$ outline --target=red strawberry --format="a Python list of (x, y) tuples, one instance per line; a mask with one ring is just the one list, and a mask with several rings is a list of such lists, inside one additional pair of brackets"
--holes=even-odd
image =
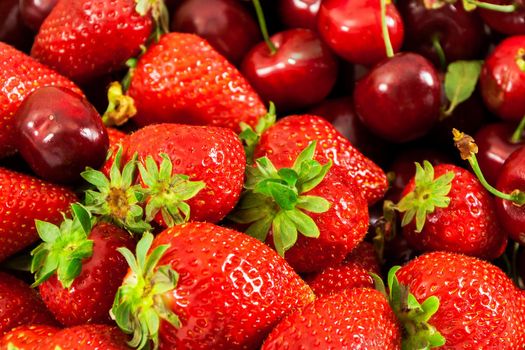
[(387, 187), (386, 175), (377, 165), (354, 148), (349, 141), (338, 132), (335, 127), (323, 118), (311, 115), (295, 115), (281, 119), (263, 133), (255, 149), (254, 158), (266, 156), (272, 161), (277, 168), (290, 167), (297, 156), (311, 141), (317, 140), (319, 145), (315, 159), (322, 163), (332, 160), (333, 164), (333, 171), (339, 173), (345, 181), (356, 186), (369, 204), (376, 202), (385, 194)]
[(15, 152), (15, 138), (13, 118), (16, 111), (24, 99), (31, 93), (40, 87), (45, 86), (57, 86), (71, 89), (82, 96), (82, 92), (71, 81), (39, 63), (30, 57), (8, 45), (0, 42), (0, 157), (4, 157)]
[(447, 340), (443, 349), (521, 349), (525, 343), (525, 312), (524, 305), (519, 302), (518, 293), (522, 293), (500, 269), (487, 262), (459, 254), (442, 252), (436, 252), (423, 255), (411, 261), (397, 272), (397, 276), (400, 283), (406, 285), (418, 301), (424, 300), (432, 296), (439, 298), (439, 308), (429, 321), (441, 334)]
[(489, 193), (483, 187), (473, 174), (466, 170), (450, 164), (441, 164), (434, 167), (426, 160), (423, 167), (416, 163), (416, 174), (407, 185), (402, 194), (402, 199), (397, 205), (398, 210), (404, 213), (402, 221), (403, 229), (403, 234), (411, 246), (421, 251), (432, 251), (441, 250), (460, 253), (490, 259), (500, 256), (506, 247), (507, 236), (498, 223), (495, 211), (495, 204)]
[(78, 200), (73, 192), (66, 188), (43, 181), (36, 178), (0, 167), (0, 261), (23, 249), (38, 240), (38, 235), (34, 223), (35, 219), (57, 223), (62, 220), (62, 212), (68, 212), (70, 204)]
[(395, 316), (386, 299), (380, 292), (373, 289), (363, 288), (356, 288), (320, 298), (302, 309), (291, 314), (282, 320), (273, 330), (263, 344), (262, 350), (283, 349), (371, 349), (394, 350), (401, 349), (401, 332)]
[(88, 81), (124, 67), (125, 61), (139, 54), (142, 46), (152, 32), (154, 27), (152, 17), (144, 6), (155, 6), (159, 9), (163, 1), (157, 1), (153, 4), (144, 5), (145, 1), (123, 0), (116, 0), (109, 2), (105, 0), (60, 0), (53, 9), (42, 25), (35, 39), (31, 54), (35, 58), (75, 81), (80, 82)]
[(8, 333), (3, 336), (0, 340), (0, 350), (10, 350), (14, 349), (23, 350), (34, 350), (41, 349), (43, 343), (45, 342), (56, 333), (60, 330), (55, 327), (39, 324), (37, 323), (29, 325), (20, 326), (13, 329)]
[(124, 140), (127, 136), (129, 135), (119, 130), (111, 127), (108, 127), (107, 129), (109, 140), (108, 157), (103, 165), (100, 170), (104, 175), (109, 176), (111, 167), (115, 160), (116, 155)]
[[(137, 246), (137, 261), (130, 251), (121, 250), (130, 264), (131, 269), (116, 297), (112, 312), (119, 326), (127, 333), (135, 335), (130, 345), (141, 349), (145, 347), (149, 339), (160, 345), (160, 349), (256, 349), (277, 322), (286, 314), (296, 308), (302, 307), (313, 300), (313, 294), (308, 287), (283, 259), (262, 243), (241, 233), (208, 223), (189, 223), (168, 228), (155, 238), (150, 254), (146, 257), (154, 236), (146, 233)], [(145, 319), (154, 327), (146, 328)]]
[(32, 252), (33, 258), (31, 270), (36, 273), (36, 280), (35, 285), (39, 285), (40, 292), (45, 303), (59, 321), (66, 326), (72, 326), (87, 323), (107, 323), (111, 322), (109, 314), (115, 294), (128, 269), (125, 259), (117, 252), (117, 248), (123, 247), (130, 248), (135, 247), (135, 241), (127, 232), (110, 224), (101, 222), (92, 226), (92, 219), (87, 211), (79, 204), (72, 205), (73, 219), (65, 219), (60, 227), (38, 220), (36, 224), (40, 235), (44, 242)]
[(159, 123), (173, 123), (220, 126), (239, 131), (239, 123), (244, 122), (253, 126), (259, 117), (265, 114), (266, 110), (260, 99), (238, 70), (216, 51), (203, 39), (193, 34), (170, 33), (161, 37), (158, 43), (151, 45), (143, 56), (139, 59), (137, 67), (134, 69), (128, 94), (134, 99), (138, 113), (133, 119), (141, 126)]
[(44, 304), (36, 292), (23, 282), (8, 274), (0, 272), (0, 337), (12, 329), (20, 325), (33, 324), (45, 324), (54, 325), (56, 322), (51, 314), (46, 308)]

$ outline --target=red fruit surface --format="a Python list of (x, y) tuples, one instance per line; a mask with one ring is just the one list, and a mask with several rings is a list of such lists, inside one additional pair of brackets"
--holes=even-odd
[(525, 333), (523, 326), (525, 319), (525, 310), (518, 293), (522, 293), (500, 269), (487, 262), (459, 254), (444, 252), (436, 252), (423, 255), (411, 261), (397, 272), (397, 276), (400, 283), (406, 285), (420, 303), (432, 296), (439, 297), (440, 305), (438, 311), (430, 318), (429, 323), (435, 327), (447, 341), (442, 349), (520, 349), (525, 343)]
[(31, 93), (40, 87), (45, 86), (57, 86), (71, 89), (75, 92), (82, 95), (82, 92), (71, 81), (39, 63), (30, 57), (8, 45), (0, 42), (0, 157), (4, 157), (15, 152), (15, 141), (14, 124), (13, 120), (14, 114), (24, 99)]
[(517, 5), (517, 9), (510, 13), (506, 13), (485, 9), (479, 8), (479, 12), (485, 23), (493, 29), (501, 33), (509, 35), (516, 35), (525, 34), (525, 4), (523, 1), (499, 0), (488, 0), (487, 3), (502, 5), (509, 5), (513, 4)]
[(39, 324), (38, 325), (34, 324), (30, 325), (19, 326), (15, 328), (1, 338), (0, 339), (0, 350), (10, 350), (13, 346), (17, 349), (24, 350), (34, 350), (41, 349), (42, 345), (60, 329), (50, 326)]
[(78, 200), (74, 193), (67, 188), (52, 184), (36, 178), (9, 170), (5, 168), (0, 168), (0, 261), (25, 248), (39, 239), (34, 223), (36, 219), (56, 224), (62, 221), (62, 213), (68, 212), (70, 205)]
[(254, 126), (259, 117), (266, 113), (266, 109), (257, 95), (238, 70), (216, 51), (204, 40), (193, 34), (170, 33), (161, 37), (158, 43), (151, 45), (139, 61), (133, 75), (128, 93), (135, 101), (138, 113), (133, 120), (140, 126), (159, 123), (173, 123), (221, 126), (240, 131), (239, 125), (241, 121)]
[(398, 325), (397, 320), (385, 297), (378, 291), (366, 288), (358, 288), (327, 296), (318, 299), (304, 308), (289, 315), (278, 324), (270, 334), (263, 345), (262, 350), (284, 349), (288, 350), (311, 349), (379, 349), (388, 350), (401, 349), (401, 331)]
[(142, 16), (135, 11), (135, 0), (116, 0), (112, 1), (102, 0), (59, 0), (40, 28), (31, 51), (31, 55), (38, 60), (77, 82), (86, 82), (103, 75), (124, 67), (124, 63), (130, 58), (134, 57), (140, 53), (140, 45), (144, 44), (153, 29), (153, 22), (150, 15)]
[(116, 327), (107, 325), (87, 324), (64, 329), (56, 333), (39, 347), (42, 350), (54, 350), (58, 349), (79, 350), (130, 350), (131, 348), (127, 346), (127, 336)]
[(321, 3), (321, 0), (278, 0), (278, 9), (281, 20), (286, 27), (291, 28), (306, 28), (317, 32), (317, 15), (319, 11)]

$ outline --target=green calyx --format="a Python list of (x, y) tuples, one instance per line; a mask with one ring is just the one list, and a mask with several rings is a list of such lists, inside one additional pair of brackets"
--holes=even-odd
[(152, 36), (156, 42), (158, 41), (161, 35), (169, 32), (169, 12), (164, 0), (135, 0), (136, 5), (135, 9), (141, 16), (145, 16), (150, 12), (155, 24), (155, 28), (154, 32)]
[(170, 292), (176, 288), (178, 281), (178, 274), (169, 265), (157, 266), (160, 260), (169, 248), (169, 245), (162, 245), (157, 247), (148, 255), (153, 239), (153, 235), (147, 231), (138, 243), (136, 249), (136, 256), (127, 248), (116, 249), (124, 256), (130, 267), (131, 273), (127, 276), (122, 285), (118, 290), (110, 314), (122, 331), (134, 335), (128, 343), (132, 348), (143, 349), (149, 346), (149, 342), (153, 341), (154, 349), (158, 349), (159, 339), (159, 330), (161, 321), (166, 321), (174, 327), (180, 327), (179, 317), (171, 311), (164, 301), (163, 295)]
[(93, 241), (88, 239), (94, 220), (88, 210), (78, 203), (70, 205), (73, 215), (72, 219), (65, 218), (59, 227), (53, 224), (35, 219), (36, 228), (40, 237), (44, 241), (40, 245), (31, 252), (32, 257), (31, 272), (35, 274), (35, 281), (32, 286), (34, 287), (39, 285), (45, 281), (55, 273), (64, 288), (69, 289), (77, 276), (80, 274), (82, 267), (82, 260), (91, 257), (93, 253)]
[(388, 273), (388, 294), (381, 278), (375, 274), (371, 273), (371, 275), (374, 280), (376, 289), (380, 291), (388, 300), (396, 316), (403, 327), (404, 332), (402, 344), (402, 349), (407, 350), (418, 350), (429, 349), (445, 345), (445, 339), (436, 328), (429, 323), (432, 316), (438, 311), (440, 303), (436, 296), (429, 296), (421, 305), (407, 287), (399, 283), (396, 274), (401, 267), (399, 266), (393, 266)]
[(147, 222), (153, 221), (159, 210), (166, 225), (170, 227), (188, 221), (190, 217), (190, 206), (185, 202), (198, 194), (207, 185), (202, 181), (190, 181), (188, 176), (181, 174), (172, 175), (172, 162), (166, 154), (161, 154), (162, 161), (159, 167), (152, 156), (148, 156), (145, 161), (145, 166), (140, 163), (138, 165), (141, 177), (146, 187), (144, 191), (147, 204), (145, 209), (146, 215)]
[(415, 217), (416, 225), (416, 232), (421, 232), (425, 224), (427, 215), (434, 212), (436, 208), (447, 208), (450, 202), (448, 195), (451, 189), (451, 183), (454, 177), (454, 172), (448, 172), (435, 179), (434, 176), (434, 169), (429, 161), (424, 160), (423, 166), (416, 162), (415, 186), (414, 190), (406, 195), (396, 206), (397, 210), (404, 213), (401, 224), (403, 226), (407, 226)]
[(100, 171), (89, 168), (80, 175), (95, 188), (86, 191), (85, 198), (86, 208), (92, 213), (100, 216), (102, 220), (108, 221), (133, 233), (141, 233), (151, 229), (150, 224), (143, 219), (144, 214), (141, 204), (144, 199), (144, 189), (139, 185), (134, 185), (136, 169), (137, 159), (136, 155), (127, 163), (124, 166), (121, 173), (122, 148), (119, 148), (117, 152), (110, 171), (109, 179)]
[(274, 103), (270, 101), (269, 109), (267, 114), (259, 118), (258, 122), (255, 129), (243, 122), (240, 123), (241, 132), (239, 135), (239, 137), (244, 144), (244, 148), (248, 165), (253, 164), (253, 159), (254, 151), (259, 142), (261, 135), (270, 127), (275, 124), (276, 118), (276, 111)]
[(313, 159), (317, 142), (314, 141), (302, 151), (291, 168), (284, 168), (277, 170), (267, 157), (263, 157), (256, 160), (256, 167), (249, 167), (247, 171), (247, 178), (244, 192), (237, 207), (229, 217), (232, 221), (242, 224), (250, 224), (246, 233), (264, 242), (271, 228), (274, 244), (277, 251), (281, 256), (296, 243), (298, 232), (307, 237), (316, 238), (321, 234), (314, 220), (305, 212), (320, 213), (328, 211), (331, 204), (324, 198), (305, 194), (316, 187), (325, 177), (331, 166), (331, 161), (324, 165)]

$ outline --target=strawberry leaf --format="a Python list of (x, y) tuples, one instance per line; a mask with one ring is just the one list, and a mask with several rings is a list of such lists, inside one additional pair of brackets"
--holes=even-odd
[(448, 66), (444, 84), (445, 86), (445, 93), (450, 104), (448, 108), (444, 113), (447, 116), (451, 115), (455, 108), (470, 97), (474, 91), (480, 75), (483, 61), (457, 61), (452, 63)]
[(259, 118), (258, 122), (254, 130), (251, 126), (243, 122), (240, 123), (241, 132), (239, 136), (244, 145), (244, 149), (245, 151), (247, 164), (250, 165), (253, 163), (253, 158), (254, 152), (260, 140), (261, 135), (269, 128), (274, 124), (276, 120), (276, 112), (274, 103), (270, 101), (269, 105), (269, 109), (267, 114)]

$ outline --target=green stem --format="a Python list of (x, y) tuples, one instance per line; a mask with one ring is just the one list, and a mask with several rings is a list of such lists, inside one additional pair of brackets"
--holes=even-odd
[(257, 16), (258, 21), (264, 41), (265, 41), (272, 55), (276, 53), (277, 49), (273, 42), (270, 40), (262, 7), (259, 0), (252, 0), (253, 5), (254, 5)]
[(441, 68), (445, 71), (447, 67), (446, 60), (446, 56), (442, 46), (440, 42), (440, 38), (438, 34), (437, 34), (432, 37), (432, 44), (435, 51), (438, 57), (440, 64)]
[(387, 0), (380, 0), (381, 12), (381, 17), (382, 33), (386, 51), (387, 57), (391, 57), (394, 56), (394, 53), (389, 34), (388, 29), (386, 18), (386, 12)]
[(473, 0), (465, 0), (470, 4), (484, 9), (505, 13), (510, 13), (514, 12), (517, 8), (516, 4), (506, 5), (500, 5)]
[(522, 135), (525, 128), (525, 115), (520, 122), (518, 126), (514, 132), (512, 136), (510, 141), (513, 143), (520, 143), (522, 140)]

